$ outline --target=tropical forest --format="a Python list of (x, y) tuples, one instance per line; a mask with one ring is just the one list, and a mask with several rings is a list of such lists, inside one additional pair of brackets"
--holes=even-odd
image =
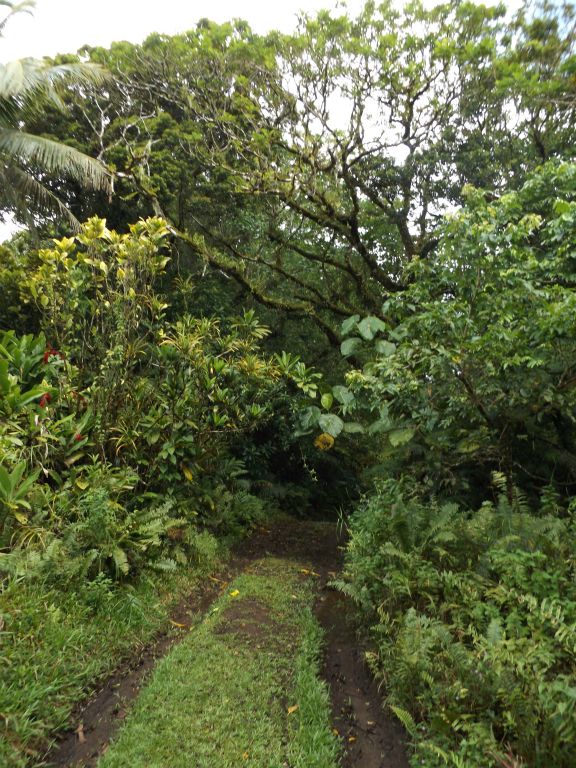
[[(190, 30), (0, 63), (0, 218), (13, 227), (0, 249), (0, 768), (571, 768), (576, 762), (576, 9), (562, 0), (484, 5), (471, 0), (368, 2), (359, 10), (302, 11), (290, 31), (256, 32), (240, 17), (221, 24), (204, 17)], [(17, 16), (34, 12), (35, 2), (0, 2), (0, 48)]]

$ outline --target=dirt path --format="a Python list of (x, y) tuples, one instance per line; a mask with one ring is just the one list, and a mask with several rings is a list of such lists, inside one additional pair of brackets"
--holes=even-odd
[(367, 671), (358, 648), (354, 631), (349, 621), (351, 610), (346, 598), (329, 587), (328, 583), (342, 564), (335, 525), (293, 520), (284, 520), (262, 530), (240, 544), (227, 567), (182, 601), (172, 616), (172, 625), (177, 631), (168, 633), (117, 672), (90, 701), (77, 711), (74, 720), (76, 727), (70, 730), (46, 759), (54, 768), (93, 767), (122, 723), (131, 703), (135, 699), (158, 659), (166, 654), (173, 644), (200, 619), (230, 580), (250, 566), (253, 561), (267, 554), (308, 562), (319, 580), (320, 592), (316, 608), (317, 616), (326, 633), (325, 678), (330, 686), (334, 726), (342, 738), (344, 750), (342, 768), (408, 768), (402, 729), (382, 712), (379, 694)]
[(295, 521), (286, 527), (281, 537), (276, 539), (275, 532), (257, 543), (272, 554), (309, 560), (320, 578), (320, 593), (316, 607), (316, 615), (325, 632), (326, 647), (323, 674), (330, 687), (334, 725), (343, 741), (344, 751), (341, 768), (408, 768), (405, 746), (405, 733), (397, 721), (386, 716), (381, 707), (381, 697), (363, 659), (352, 622), (353, 608), (346, 597), (327, 585), (342, 566), (342, 550), (335, 525), (314, 528), (313, 524)]

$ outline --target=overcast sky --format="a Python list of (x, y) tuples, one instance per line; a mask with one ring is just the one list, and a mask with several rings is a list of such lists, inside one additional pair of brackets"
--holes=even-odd
[[(338, 0), (217, 0), (204, 1), (192, 0), (162, 0), (155, 2), (148, 0), (37, 0), (33, 15), (19, 14), (11, 18), (0, 41), (0, 62), (28, 56), (39, 57), (61, 53), (74, 52), (84, 44), (107, 46), (114, 40), (141, 41), (152, 32), (172, 34), (192, 29), (198, 20), (206, 17), (220, 23), (236, 18), (246, 19), (255, 31), (262, 32), (277, 28), (287, 32), (294, 27), (296, 16), (299, 11), (314, 12), (323, 8), (335, 8)], [(349, 11), (356, 12), (363, 4), (362, 0), (348, 0)]]

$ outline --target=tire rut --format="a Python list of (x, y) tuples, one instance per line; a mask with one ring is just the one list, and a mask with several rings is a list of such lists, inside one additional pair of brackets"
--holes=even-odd
[(355, 632), (349, 619), (353, 612), (349, 600), (330, 587), (329, 583), (341, 566), (342, 550), (334, 524), (298, 520), (290, 518), (273, 523), (239, 544), (226, 566), (181, 600), (171, 616), (172, 627), (179, 627), (179, 631), (166, 632), (118, 669), (87, 702), (80, 704), (71, 717), (72, 727), (66, 731), (45, 758), (46, 764), (58, 768), (93, 768), (122, 724), (130, 707), (158, 661), (199, 621), (229, 582), (257, 560), (267, 554), (307, 562), (319, 580), (319, 597), (316, 604), (316, 615), (326, 634), (326, 650), (322, 673), (330, 688), (334, 727), (342, 739), (342, 768), (408, 768), (405, 746), (405, 736), (399, 724), (386, 716), (381, 707), (381, 698), (361, 656)]

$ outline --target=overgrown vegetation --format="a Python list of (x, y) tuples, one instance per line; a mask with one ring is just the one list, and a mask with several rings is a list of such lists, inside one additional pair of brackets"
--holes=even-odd
[[(159, 219), (142, 222), (121, 236), (107, 230), (104, 221), (92, 218), (75, 237), (58, 240), (38, 253), (39, 266), (19, 283), (20, 295), (38, 311), (42, 332), (22, 335), (6, 330), (0, 337), (0, 568), (4, 584), (0, 613), (3, 642), (2, 709), (5, 719), (3, 749), (7, 763), (17, 765), (42, 754), (43, 739), (66, 721), (71, 706), (89, 682), (115, 665), (128, 646), (149, 637), (167, 611), (156, 607), (162, 587), (156, 573), (174, 572), (178, 566), (188, 568), (188, 576), (176, 579), (180, 592), (196, 577), (200, 565), (214, 564), (218, 546), (211, 533), (235, 537), (271, 513), (274, 501), (257, 495), (245, 463), (233, 451), (241, 436), (247, 452), (251, 434), (272, 420), (285, 401), (287, 381), (312, 392), (314, 384), (306, 368), (288, 355), (275, 361), (259, 352), (258, 343), (268, 333), (251, 312), (222, 322), (183, 315), (171, 323), (166, 316), (168, 305), (156, 288), (168, 260), (162, 252), (167, 230)], [(123, 625), (109, 634), (109, 622)]]
[(191, 591), (224, 557), (225, 553), (212, 536), (204, 532), (196, 545), (197, 562), (188, 569), (169, 574), (163, 573), (147, 575), (119, 585), (111, 577), (100, 575), (90, 580), (67, 583), (61, 578), (52, 580), (13, 578), (5, 584), (0, 601), (0, 628), (2, 640), (2, 675), (0, 685), (0, 702), (3, 719), (2, 737), (0, 741), (0, 763), (17, 768), (45, 763), (43, 756), (52, 736), (70, 725), (70, 716), (74, 706), (106, 676), (116, 670), (121, 661), (132, 656), (152, 640), (157, 632), (170, 630), (168, 619), (171, 608), (183, 594)]
[(399, 481), (388, 481), (353, 515), (343, 589), (358, 603), (371, 629), (374, 650), (369, 657), (375, 674), (383, 683), (387, 701), (416, 742), (414, 765), (438, 766), (447, 765), (482, 766), (496, 765), (571, 766), (574, 758), (576, 699), (574, 695), (574, 664), (576, 615), (574, 517), (560, 518), (544, 507), (536, 517), (516, 491), (510, 504), (504, 477), (496, 477), (497, 503), (485, 502), (479, 510), (472, 511), (427, 497), (406, 477)]
[[(527, 4), (515, 12), (454, 0), (432, 7), (368, 3), (356, 19), (326, 13), (301, 18), (294, 33), (255, 35), (244, 21), (218, 25), (203, 19), (194, 30), (172, 37), (154, 34), (140, 45), (121, 43), (44, 63), (2, 69), (0, 80), (0, 178), (12, 178), (24, 160), (27, 182), (0, 198), (0, 209), (32, 227), (0, 248), (0, 566), (3, 582), (3, 629), (10, 643), (32, 631), (38, 639), (28, 666), (10, 646), (10, 686), (36, 666), (48, 628), (39, 603), (21, 608), (35, 590), (56, 613), (76, 600), (80, 616), (122, 602), (160, 572), (182, 573), (220, 538), (237, 536), (278, 507), (301, 514), (329, 509), (346, 513), (365, 495), (350, 520), (351, 537), (341, 587), (356, 600), (372, 639), (371, 661), (390, 705), (414, 738), (414, 766), (572, 766), (576, 760), (575, 703), (574, 487), (576, 483), (575, 166), (573, 139), (576, 105), (574, 10), (567, 4)], [(39, 147), (46, 138), (59, 158), (73, 157), (61, 144), (106, 163), (108, 171), (87, 162), (105, 187), (111, 173), (118, 193), (110, 199), (96, 189), (79, 195), (82, 176), (53, 178), (57, 166), (39, 152), (14, 154), (14, 146)], [(8, 749), (20, 755), (61, 717), (44, 726), (43, 682), (23, 721), (2, 703)], [(84, 224), (73, 236), (55, 216), (30, 218), (39, 184)], [(91, 87), (89, 77), (106, 77), (106, 92)]]

